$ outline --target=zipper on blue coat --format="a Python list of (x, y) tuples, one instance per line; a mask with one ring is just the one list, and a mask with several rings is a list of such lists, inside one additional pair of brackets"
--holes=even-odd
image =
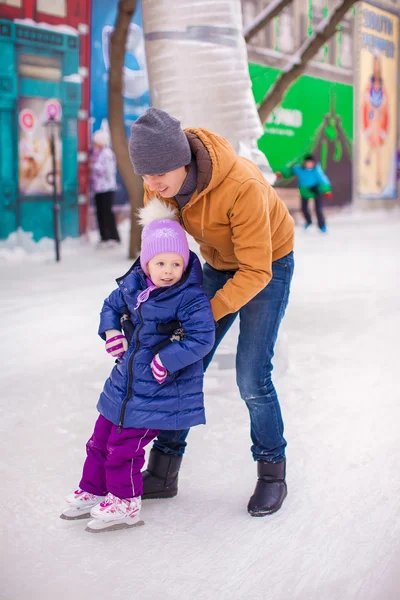
[(136, 330), (136, 343), (135, 348), (129, 360), (128, 367), (128, 389), (127, 394), (122, 404), (120, 416), (120, 420), (118, 426), (117, 433), (120, 434), (122, 429), (123, 425), (127, 402), (129, 401), (132, 392), (133, 378), (133, 362), (134, 358), (138, 351), (140, 346), (139, 339), (139, 335), (140, 331), (144, 324), (141, 311), (143, 305), (139, 305), (138, 312), (139, 317), (141, 322), (139, 326)]

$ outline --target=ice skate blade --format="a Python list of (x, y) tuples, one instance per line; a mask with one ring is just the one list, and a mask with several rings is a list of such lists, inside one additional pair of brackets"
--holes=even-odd
[(86, 519), (91, 517), (90, 512), (86, 512), (84, 513), (82, 512), (81, 514), (73, 515), (67, 515), (63, 513), (60, 516), (61, 519), (66, 520), (77, 520)]
[(86, 526), (85, 531), (92, 533), (100, 533), (104, 532), (120, 530), (124, 529), (128, 529), (144, 525), (145, 524), (143, 520), (140, 520), (132, 524), (122, 523), (111, 524), (107, 527), (101, 527), (104, 523), (100, 521), (93, 520)]

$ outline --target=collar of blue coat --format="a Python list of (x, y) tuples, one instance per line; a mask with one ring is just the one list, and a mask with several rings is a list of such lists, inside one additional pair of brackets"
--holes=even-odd
[[(172, 286), (159, 288), (152, 293), (153, 297), (161, 296), (162, 299), (168, 291), (171, 293), (176, 290), (181, 291), (183, 288), (191, 286), (201, 286), (203, 281), (202, 268), (199, 259), (195, 253), (190, 250), (190, 256), (188, 266), (181, 280)], [(127, 272), (122, 276), (116, 279), (118, 285), (125, 293), (132, 293), (146, 289), (148, 285), (146, 281), (146, 276), (140, 265), (140, 255)]]

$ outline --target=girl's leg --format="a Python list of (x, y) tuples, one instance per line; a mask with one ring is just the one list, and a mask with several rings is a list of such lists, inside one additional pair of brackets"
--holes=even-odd
[(127, 498), (140, 497), (143, 492), (143, 481), (141, 471), (144, 464), (144, 448), (149, 443), (158, 435), (159, 430), (127, 428), (121, 430), (113, 424), (107, 445), (108, 453), (107, 460), (105, 466), (107, 485), (107, 491), (120, 498)]
[(112, 423), (100, 415), (96, 422), (93, 433), (86, 445), (87, 457), (84, 464), (82, 478), (79, 487), (83, 490), (97, 496), (104, 496), (107, 492), (105, 465), (108, 453), (107, 446), (108, 441), (113, 425)]

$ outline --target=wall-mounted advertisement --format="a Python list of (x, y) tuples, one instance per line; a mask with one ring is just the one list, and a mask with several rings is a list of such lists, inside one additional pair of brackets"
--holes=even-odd
[[(353, 130), (353, 86), (337, 82), (333, 82), (303, 75), (289, 89), (281, 105), (273, 110), (264, 126), (264, 134), (258, 141), (259, 148), (266, 156), (274, 171), (281, 171), (286, 167), (301, 163), (305, 155), (310, 153), (314, 154), (331, 181), (332, 185), (333, 195), (330, 205), (342, 205), (350, 203), (352, 196), (352, 152)], [(260, 102), (280, 72), (264, 65), (249, 64), (255, 102)], [(297, 189), (297, 180), (289, 179), (280, 183), (278, 187), (292, 187)]]
[[(47, 99), (39, 97), (20, 97), (18, 111), (19, 136), (18, 143), (19, 175), (19, 193), (26, 196), (49, 195), (53, 194), (53, 168), (49, 132), (44, 124), (50, 119), (61, 120), (61, 105), (57, 99)], [(55, 129), (56, 171), (57, 190), (60, 190), (61, 172), (61, 156), (62, 148), (59, 127)]]
[[(108, 75), (110, 64), (109, 54), (110, 46), (110, 37), (114, 29), (117, 12), (117, 2), (111, 2), (107, 0), (92, 0), (92, 37), (91, 60), (91, 115), (93, 119), (92, 131), (98, 130), (107, 117), (107, 97)], [(131, 22), (127, 42), (127, 47), (124, 70), (124, 120), (128, 136), (130, 128), (134, 121), (146, 111), (150, 104), (149, 86), (146, 67), (144, 35), (142, 24), (142, 13), (141, 4), (139, 1)]]
[[(116, 20), (118, 2), (106, 0), (92, 0), (91, 65), (91, 87), (90, 100), (91, 129), (92, 133), (101, 128), (108, 131), (108, 74), (110, 66), (110, 40)], [(131, 125), (150, 107), (150, 97), (145, 54), (144, 34), (142, 24), (142, 11), (141, 2), (138, 1), (135, 13), (132, 18), (128, 35), (123, 76), (124, 123), (127, 137), (129, 137)], [(114, 204), (125, 204), (129, 202), (128, 196), (122, 180), (118, 172), (117, 177), (118, 188), (114, 196)]]
[(399, 104), (398, 86), (399, 36), (399, 16), (364, 1), (360, 6), (361, 28), (361, 41), (358, 80), (358, 94), (356, 100), (356, 109), (358, 113), (358, 129), (357, 133), (358, 149), (357, 180), (359, 197), (365, 199), (384, 199), (397, 198), (397, 128)]

